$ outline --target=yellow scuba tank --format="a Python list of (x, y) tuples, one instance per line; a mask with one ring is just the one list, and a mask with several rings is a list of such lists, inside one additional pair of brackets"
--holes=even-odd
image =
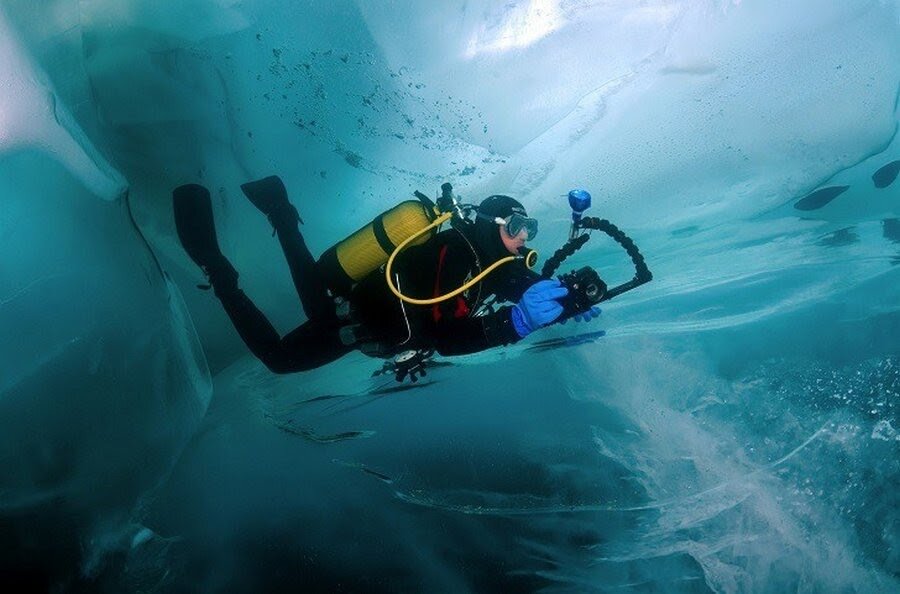
[[(420, 201), (408, 200), (379, 215), (370, 223), (324, 252), (317, 263), (324, 282), (336, 295), (347, 296), (353, 285), (386, 263), (389, 257), (399, 245), (431, 224), (437, 216), (437, 209), (427, 198), (417, 193)], [(437, 228), (432, 228), (408, 245), (417, 245), (427, 242), (435, 233)]]

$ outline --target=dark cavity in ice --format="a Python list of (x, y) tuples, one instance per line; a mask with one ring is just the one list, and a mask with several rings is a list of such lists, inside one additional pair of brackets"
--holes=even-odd
[(877, 189), (878, 188), (885, 188), (891, 185), (896, 179), (900, 170), (900, 160), (895, 160), (885, 165), (879, 169), (872, 175), (872, 179)]
[(817, 190), (798, 201), (794, 206), (797, 210), (809, 211), (816, 210), (825, 206), (849, 188), (849, 186), (834, 186)]

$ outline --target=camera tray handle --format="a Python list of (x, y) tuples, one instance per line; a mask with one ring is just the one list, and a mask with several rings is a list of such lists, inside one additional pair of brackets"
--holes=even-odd
[[(594, 217), (585, 217), (576, 223), (578, 229), (598, 230), (608, 235), (621, 246), (627, 252), (635, 267), (636, 274), (630, 281), (608, 289), (600, 301), (605, 301), (649, 282), (653, 277), (637, 247), (632, 240), (614, 225), (607, 220)], [(563, 261), (583, 247), (590, 237), (588, 234), (582, 234), (571, 239), (554, 253), (545, 263), (540, 275), (547, 278), (551, 278)]]

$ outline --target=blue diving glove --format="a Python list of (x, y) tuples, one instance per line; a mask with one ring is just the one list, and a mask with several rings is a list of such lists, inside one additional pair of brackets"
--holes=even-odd
[(554, 321), (563, 313), (563, 308), (558, 300), (568, 294), (568, 290), (556, 279), (538, 281), (526, 290), (518, 304), (513, 306), (511, 312), (511, 319), (514, 328), (522, 339), (533, 331)]
[(577, 322), (582, 321), (586, 322), (596, 318), (601, 314), (602, 310), (596, 307), (592, 307), (588, 310), (574, 315), (571, 317), (560, 322), (564, 325), (569, 319), (573, 319)]

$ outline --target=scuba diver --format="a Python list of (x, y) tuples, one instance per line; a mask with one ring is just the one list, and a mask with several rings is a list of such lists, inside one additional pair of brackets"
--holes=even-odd
[[(218, 247), (209, 191), (199, 184), (182, 185), (172, 192), (177, 233), (188, 255), (202, 269), (235, 328), (252, 353), (276, 374), (314, 369), (357, 349), (370, 356), (388, 358), (402, 352), (437, 352), (442, 355), (461, 355), (517, 342), (534, 331), (560, 320), (568, 290), (559, 280), (545, 278), (529, 269), (520, 254), (537, 233), (537, 223), (517, 200), (505, 195), (491, 195), (474, 208), (474, 218), (421, 238), (409, 248), (399, 240), (415, 235), (441, 211), (418, 191), (419, 202), (407, 200), (324, 253), (317, 262), (312, 256), (298, 227), (303, 221), (289, 200), (284, 184), (276, 175), (241, 185), (242, 192), (270, 221), (279, 240), (308, 321), (282, 337), (238, 285), (239, 274)], [(596, 307), (588, 307), (570, 317), (588, 320), (600, 314)], [(483, 274), (506, 257), (509, 263)], [(452, 190), (445, 184), (445, 199)], [(496, 307), (500, 301), (513, 304)]]

